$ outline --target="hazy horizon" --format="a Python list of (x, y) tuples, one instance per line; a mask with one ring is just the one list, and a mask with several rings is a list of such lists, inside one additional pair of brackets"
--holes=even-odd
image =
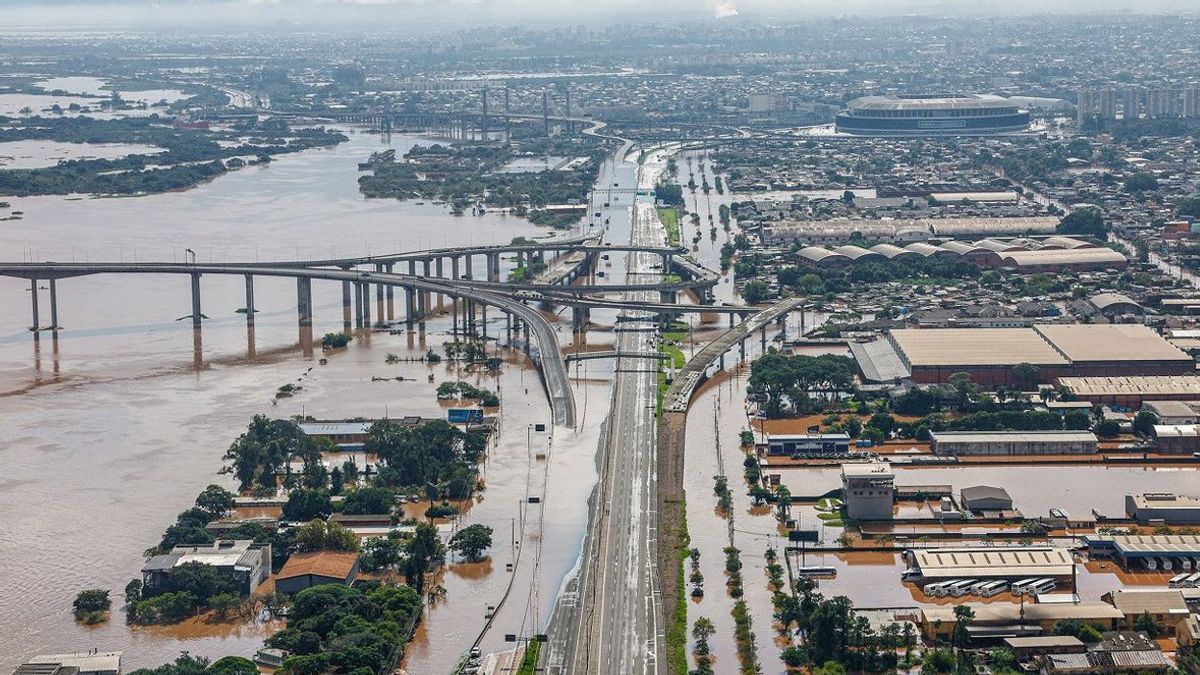
[(915, 14), (952, 17), (984, 16), (1133, 14), (1191, 12), (1196, 3), (1185, 0), (1013, 0), (1007, 3), (979, 3), (973, 0), (665, 0), (650, 5), (636, 0), (608, 0), (557, 2), (550, 0), (0, 0), (6, 14), (6, 28), (51, 27), (70, 29), (128, 27), (189, 27), (193, 25), (286, 24), (345, 26), (368, 24), (376, 28), (407, 28), (406, 23), (421, 21), (420, 29), (427, 30), (518, 22), (533, 25), (558, 25), (602, 21), (606, 23), (650, 19), (693, 20), (738, 17), (742, 20), (775, 21), (811, 17)]

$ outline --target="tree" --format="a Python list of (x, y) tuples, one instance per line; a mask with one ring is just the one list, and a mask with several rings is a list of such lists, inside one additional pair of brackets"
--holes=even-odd
[(1149, 437), (1153, 435), (1153, 428), (1159, 421), (1157, 415), (1148, 410), (1143, 410), (1136, 413), (1133, 423), (1133, 428), (1135, 432), (1145, 437)]
[(1181, 199), (1176, 206), (1176, 216), (1184, 218), (1200, 218), (1200, 195), (1194, 195)]
[(211, 596), (207, 601), (208, 608), (214, 611), (219, 619), (224, 620), (230, 612), (241, 606), (242, 600), (239, 596), (232, 593), (221, 593)]
[(402, 549), (398, 537), (394, 537), (390, 534), (384, 537), (373, 537), (365, 540), (362, 562), (364, 568), (370, 570), (389, 569), (400, 562)]
[(125, 586), (124, 593), (127, 604), (131, 604), (139, 600), (141, 597), (142, 588), (143, 584), (142, 580), (138, 578), (134, 578)]
[(209, 660), (205, 658), (192, 656), (184, 651), (174, 662), (150, 669), (140, 669), (132, 671), (128, 675), (200, 675), (206, 672), (210, 664)]
[(333, 523), (320, 519), (313, 519), (297, 530), (294, 539), (296, 550), (302, 552), (320, 551), (324, 550), (333, 551), (358, 551), (360, 547), (359, 539), (351, 530), (337, 523)]
[(89, 589), (78, 592), (73, 604), (74, 613), (79, 617), (91, 613), (108, 611), (111, 607), (111, 601), (109, 597), (109, 591), (100, 589)]
[(1099, 208), (1092, 206), (1086, 206), (1075, 210), (1061, 219), (1056, 229), (1059, 234), (1091, 236), (1102, 240), (1107, 238), (1107, 227), (1102, 213)]
[(250, 660), (246, 658), (238, 656), (226, 656), (211, 664), (206, 671), (207, 674), (216, 675), (257, 675), (259, 671), (256, 665)]
[(342, 493), (345, 485), (345, 476), (343, 470), (340, 468), (335, 466), (330, 472), (330, 491), (331, 495), (338, 495)]
[(759, 304), (767, 299), (769, 288), (765, 281), (758, 280), (754, 280), (744, 284), (741, 294), (746, 303), (751, 304)]
[(1106, 419), (1099, 422), (1096, 426), (1095, 434), (1103, 438), (1116, 438), (1120, 433), (1120, 425), (1116, 420)]
[(171, 590), (177, 592), (188, 593), (195, 597), (199, 603), (206, 603), (212, 596), (224, 593), (239, 594), (240, 589), (236, 581), (231, 577), (223, 574), (214, 566), (199, 562), (188, 562), (176, 566), (172, 571), (170, 579)]
[(294, 460), (299, 459), (306, 465), (320, 462), (320, 453), (312, 439), (300, 429), (295, 421), (272, 419), (264, 415), (255, 415), (245, 432), (228, 449), (223, 458), (233, 462), (234, 472), (243, 490), (256, 483), (272, 490), (276, 489), (276, 476)]
[(974, 620), (975, 616), (973, 609), (966, 605), (956, 605), (953, 611), (956, 623), (952, 636), (952, 645), (955, 649), (960, 650), (966, 645), (969, 640), (969, 631), (970, 623)]
[(343, 508), (343, 512), (347, 514), (387, 514), (391, 512), (394, 502), (394, 496), (392, 491), (386, 488), (378, 487), (361, 487), (346, 494)]
[(420, 593), (424, 591), (424, 576), (432, 562), (441, 558), (443, 554), (443, 547), (436, 526), (427, 522), (417, 524), (413, 537), (409, 540), (406, 550), (405, 572), (406, 582)]
[(1080, 410), (1070, 410), (1065, 414), (1063, 419), (1064, 427), (1068, 430), (1088, 430), (1091, 426), (1091, 417), (1087, 412)]
[(1025, 389), (1031, 389), (1036, 383), (1036, 379), (1039, 373), (1039, 368), (1033, 364), (1027, 363), (1019, 363), (1013, 367), (1013, 372), (1017, 379), (1019, 385)]
[(1142, 615), (1135, 620), (1133, 627), (1135, 630), (1144, 632), (1152, 639), (1158, 638), (1162, 633), (1162, 629), (1158, 622), (1145, 610)]
[(291, 521), (308, 521), (329, 516), (333, 513), (332, 504), (328, 493), (322, 490), (305, 489), (301, 488), (292, 491), (282, 509), (283, 519)]
[(482, 552), (491, 547), (493, 531), (491, 527), (478, 524), (473, 524), (458, 531), (449, 541), (449, 548), (457, 552), (468, 560), (473, 562), (478, 560)]
[(214, 519), (220, 518), (235, 507), (235, 497), (233, 493), (215, 484), (209, 484), (195, 500), (195, 505), (209, 514)]

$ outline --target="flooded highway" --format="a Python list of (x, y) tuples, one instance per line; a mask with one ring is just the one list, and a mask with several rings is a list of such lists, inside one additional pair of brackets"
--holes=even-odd
[[(579, 420), (575, 430), (555, 429), (553, 438), (530, 436), (530, 425), (549, 422), (549, 409), (536, 373), (520, 351), (497, 348), (507, 363), (498, 377), (458, 372), (455, 363), (385, 362), (388, 353), (415, 358), (449, 340), (450, 316), (431, 319), (424, 335), (358, 332), (347, 349), (305, 356), (297, 340), (295, 281), (264, 278), (256, 282), (256, 328), (251, 338), (246, 333), (242, 279), (203, 278), (203, 338), (197, 346), (189, 323), (175, 320), (191, 312), (187, 278), (104, 275), (59, 281), (60, 339), (31, 339), (28, 282), (0, 279), (0, 414), (9, 433), (0, 453), (5, 469), (0, 480), (0, 558), (11, 564), (9, 580), (0, 595), (0, 668), (15, 667), (28, 654), (90, 649), (123, 650), (125, 669), (160, 665), (186, 650), (201, 656), (251, 655), (274, 626), (189, 622), (171, 627), (127, 627), (119, 594), (163, 531), (207, 483), (233, 484), (219, 473), (222, 454), (255, 413), (325, 418), (445, 415), (433, 392), (437, 382), (458, 377), (501, 392), (501, 431), (482, 468), (486, 488), (461, 522), (490, 524), (497, 533), (491, 565), (450, 565), (441, 581), (448, 595), (428, 611), (404, 664), (413, 672), (446, 672), (483, 629), (486, 605), (495, 605), (511, 579), (505, 568), (515, 550), (528, 549), (512, 580), (515, 589), (482, 644), (485, 651), (504, 649), (503, 634), (545, 624), (558, 587), (576, 560), (586, 517), (586, 495), (595, 483), (596, 426), (607, 413), (609, 364), (598, 360), (571, 366)], [(358, 195), (356, 164), (386, 142), (368, 133), (351, 133), (348, 144), (284, 157), (266, 167), (245, 169), (189, 191), (125, 199), (38, 197), (11, 200), (26, 216), (0, 231), (0, 257), (9, 260), (182, 260), (188, 247), (203, 261), (274, 260), (368, 254), (455, 244), (507, 243), (517, 236), (543, 236), (549, 231), (501, 214), (453, 217), (445, 206), (365, 199)], [(114, 611), (107, 625), (77, 626), (69, 610), (76, 591), (93, 587), (114, 589)], [(315, 282), (313, 335), (342, 329), (340, 284)], [(542, 493), (542, 512), (529, 508), (517, 523), (520, 499)], [(393, 135), (389, 144), (401, 153), (420, 139)], [(276, 400), (273, 393), (285, 383), (302, 387), (294, 397)], [(501, 315), (489, 313), (492, 335), (503, 334)], [(558, 325), (563, 344), (571, 342), (569, 322)], [(612, 343), (601, 331), (588, 339)]]

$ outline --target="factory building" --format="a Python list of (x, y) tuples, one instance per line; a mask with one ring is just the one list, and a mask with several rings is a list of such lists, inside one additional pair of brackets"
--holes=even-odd
[[(879, 341), (850, 346), (864, 377), (869, 381), (895, 381), (908, 379), (917, 384), (945, 383), (953, 373), (968, 373), (974, 382), (986, 387), (1011, 386), (1032, 390), (1037, 384), (1070, 378), (1145, 375), (1179, 376), (1195, 372), (1195, 360), (1147, 327), (1139, 324), (1037, 324), (1023, 328), (965, 328), (895, 329)], [(1017, 366), (1033, 366), (1033, 373)]]
[(870, 463), (847, 463), (842, 465), (843, 501), (848, 517), (855, 520), (888, 520), (892, 519), (895, 490), (894, 481), (895, 475), (887, 462), (872, 462)]
[(1132, 519), (1142, 524), (1148, 524), (1152, 522), (1160, 522), (1170, 525), (1200, 525), (1200, 499), (1195, 497), (1170, 493), (1147, 493), (1136, 495), (1125, 495), (1125, 513)]
[(1161, 453), (1168, 454), (1184, 454), (1200, 452), (1200, 424), (1185, 424), (1161, 425), (1155, 424), (1152, 432), (1154, 437), (1156, 450)]
[(994, 546), (982, 548), (939, 548), (917, 549), (907, 552), (911, 568), (919, 572), (920, 577), (927, 581), (946, 579), (1017, 579), (1038, 578), (1069, 579), (1073, 573), (1074, 561), (1068, 549), (1050, 546), (1027, 547), (1013, 546)]
[(1169, 571), (1197, 571), (1200, 560), (1200, 535), (1085, 535), (1084, 540), (1091, 558), (1112, 558), (1129, 570)]
[(931, 432), (931, 448), (934, 454), (949, 456), (976, 455), (1015, 455), (1088, 454), (1098, 452), (1098, 438), (1090, 431), (1002, 431), (988, 432), (966, 431)]
[(844, 433), (826, 434), (817, 434), (772, 434), (767, 436), (767, 455), (779, 456), (844, 454), (850, 451), (850, 436)]
[(1075, 376), (1058, 377), (1057, 383), (1069, 391), (1078, 400), (1084, 400), (1092, 403), (1136, 409), (1149, 401), (1200, 401), (1200, 376), (1185, 373), (1177, 375)]
[[(972, 638), (995, 638), (1047, 634), (1052, 634), (1057, 623), (1061, 621), (1074, 620), (1090, 625), (1102, 631), (1112, 631), (1124, 621), (1124, 614), (1109, 603), (1096, 601), (1083, 601), (1078, 603), (1032, 603), (1020, 605), (1006, 602), (996, 603), (961, 603), (974, 611), (969, 633)], [(948, 641), (954, 633), (957, 623), (954, 611), (955, 605), (922, 606), (922, 634), (928, 640)], [(1093, 669), (1079, 672), (1095, 672)]]

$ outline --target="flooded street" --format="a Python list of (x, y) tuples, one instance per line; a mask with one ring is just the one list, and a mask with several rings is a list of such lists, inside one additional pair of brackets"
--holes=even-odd
[[(437, 382), (458, 377), (455, 364), (385, 363), (387, 353), (416, 358), (448, 339), (449, 316), (430, 320), (425, 336), (358, 333), (351, 345), (318, 364), (322, 351), (304, 357), (298, 345), (295, 282), (281, 279), (256, 280), (256, 328), (250, 343), (242, 313), (244, 287), (241, 278), (203, 278), (204, 327), (198, 351), (189, 323), (175, 320), (191, 311), (186, 278), (112, 275), (63, 280), (58, 286), (61, 339), (31, 339), (28, 284), (15, 279), (0, 280), (0, 413), (10, 436), (0, 450), (5, 469), (0, 480), (0, 558), (10, 564), (9, 582), (0, 593), (0, 668), (12, 668), (29, 654), (98, 648), (125, 651), (125, 669), (160, 665), (184, 650), (202, 656), (252, 655), (271, 627), (192, 622), (166, 627), (136, 628), (125, 625), (120, 590), (141, 569), (142, 554), (207, 483), (233, 484), (217, 473), (225, 450), (255, 413), (331, 418), (445, 414), (434, 393)], [(0, 230), (0, 255), (9, 260), (182, 260), (186, 247), (205, 260), (280, 260), (301, 257), (377, 253), (464, 243), (506, 243), (516, 236), (539, 236), (548, 231), (504, 215), (452, 217), (443, 206), (365, 200), (358, 195), (356, 164), (382, 145), (378, 136), (352, 132), (350, 142), (334, 148), (289, 155), (266, 167), (243, 170), (187, 192), (126, 199), (13, 198), (26, 219)], [(484, 606), (497, 604), (509, 582), (510, 530), (527, 552), (517, 569), (513, 592), (483, 644), (485, 650), (504, 648), (503, 634), (545, 622), (559, 585), (575, 562), (586, 518), (585, 497), (594, 483), (595, 430), (607, 409), (609, 364), (594, 361), (574, 368), (580, 432), (559, 428), (530, 440), (529, 425), (549, 422), (549, 408), (536, 373), (519, 352), (502, 352), (508, 362), (497, 381), (471, 373), (462, 378), (501, 392), (500, 434), (481, 470), (487, 486), (461, 523), (485, 523), (497, 532), (491, 566), (449, 566), (442, 582), (449, 595), (428, 613), (406, 662), (411, 672), (445, 672), (484, 628)], [(76, 626), (69, 608), (77, 590), (94, 587), (114, 589), (114, 611), (109, 623), (96, 627)], [(314, 283), (314, 336), (342, 329), (340, 283)], [(543, 495), (542, 509), (524, 508), (524, 527), (513, 522), (526, 491)], [(286, 383), (301, 385), (300, 393), (275, 404), (274, 391)], [(401, 154), (419, 139), (393, 135), (390, 143)], [(502, 334), (502, 316), (489, 312), (493, 335)]]

